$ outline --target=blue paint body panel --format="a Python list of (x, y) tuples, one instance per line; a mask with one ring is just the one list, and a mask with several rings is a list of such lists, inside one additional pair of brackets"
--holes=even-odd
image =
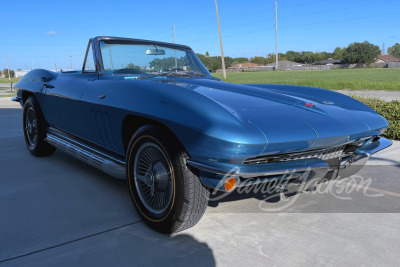
[[(189, 154), (192, 161), (209, 165), (232, 164), (242, 166), (242, 160), (263, 155), (271, 155), (336, 146), (363, 138), (381, 135), (388, 127), (388, 121), (365, 105), (354, 99), (332, 91), (307, 87), (283, 85), (249, 84), (244, 85), (227, 83), (206, 77), (169, 77), (140, 80), (126, 75), (111, 75), (103, 73), (64, 72), (56, 73), (45, 70), (33, 70), (27, 74), (16, 84), (17, 96), (23, 98), (26, 93), (34, 94), (41, 106), (46, 120), (49, 125), (95, 144), (124, 157), (126, 152), (123, 140), (123, 124), (126, 117), (133, 115), (153, 120), (162, 124), (174, 133)], [(53, 89), (44, 88), (42, 77), (50, 79), (47, 83), (53, 85)]]

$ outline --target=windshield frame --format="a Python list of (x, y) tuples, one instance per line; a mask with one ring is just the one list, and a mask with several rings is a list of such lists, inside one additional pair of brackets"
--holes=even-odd
[(95, 45), (96, 60), (97, 62), (96, 64), (99, 69), (99, 74), (104, 75), (114, 75), (104, 69), (103, 58), (101, 52), (101, 42), (104, 42), (108, 44), (125, 44), (130, 45), (128, 44), (137, 45), (155, 45), (158, 47), (162, 48), (162, 47), (181, 50), (186, 52), (190, 58), (201, 70), (204, 77), (213, 79), (214, 78), (208, 70), (200, 60), (189, 46), (177, 44), (146, 40), (136, 39), (123, 38), (113, 37), (94, 37), (93, 41)]

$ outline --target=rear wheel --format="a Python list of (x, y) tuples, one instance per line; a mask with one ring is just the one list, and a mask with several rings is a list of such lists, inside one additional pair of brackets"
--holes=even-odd
[(195, 225), (202, 217), (206, 209), (208, 202), (209, 191), (201, 185), (199, 178), (195, 170), (189, 168), (186, 164), (187, 155), (177, 140), (166, 131), (158, 127), (152, 126), (144, 126), (137, 131), (130, 141), (127, 158), (127, 174), (129, 187), (133, 202), (137, 210), (147, 224), (156, 230), (165, 233), (170, 233), (182, 231)]
[(24, 102), (23, 121), (23, 125), (25, 141), (28, 149), (32, 155), (37, 156), (45, 156), (53, 154), (56, 148), (52, 146), (45, 141), (46, 135), (46, 125), (41, 111), (39, 105), (34, 97), (30, 97)]

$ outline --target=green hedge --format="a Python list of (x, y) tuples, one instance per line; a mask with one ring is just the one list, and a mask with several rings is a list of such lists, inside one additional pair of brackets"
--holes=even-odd
[(384, 134), (384, 136), (390, 139), (395, 140), (400, 140), (400, 101), (394, 101), (388, 102), (381, 100), (373, 98), (368, 98), (356, 97), (352, 96), (356, 99), (362, 102), (370, 107), (389, 121), (390, 125), (388, 129)]

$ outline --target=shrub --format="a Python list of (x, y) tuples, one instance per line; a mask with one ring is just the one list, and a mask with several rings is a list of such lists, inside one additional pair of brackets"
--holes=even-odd
[(390, 125), (386, 132), (382, 135), (388, 138), (394, 140), (400, 140), (400, 101), (395, 101), (387, 102), (379, 99), (371, 98), (356, 97), (352, 96), (356, 99), (362, 102), (370, 107), (389, 121)]

